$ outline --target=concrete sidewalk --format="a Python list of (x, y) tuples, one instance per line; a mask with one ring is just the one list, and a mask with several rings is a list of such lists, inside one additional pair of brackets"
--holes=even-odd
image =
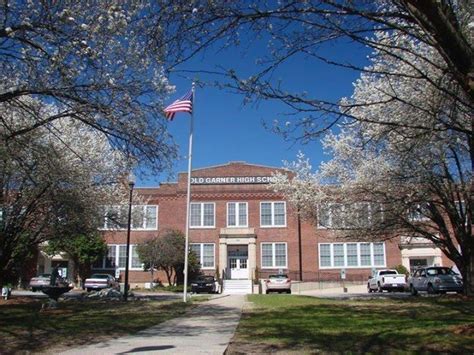
[(61, 354), (126, 354), (130, 353), (149, 354), (159, 353), (164, 354), (190, 354), (194, 353), (217, 354), (223, 354), (237, 327), (240, 318), (245, 296), (239, 295), (232, 295), (215, 298), (201, 304), (184, 316), (170, 320), (133, 335), (114, 339), (105, 342), (69, 350)]

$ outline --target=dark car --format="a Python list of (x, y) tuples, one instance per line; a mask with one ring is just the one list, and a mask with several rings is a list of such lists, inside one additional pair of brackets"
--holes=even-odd
[(463, 289), (463, 283), (461, 277), (450, 268), (446, 267), (425, 267), (416, 270), (413, 275), (409, 278), (408, 283), (410, 291), (414, 296), (420, 291), (425, 291), (431, 294), (439, 293), (454, 292), (462, 293)]
[(195, 293), (199, 293), (203, 292), (210, 293), (219, 293), (219, 288), (220, 290), (219, 284), (215, 278), (216, 277), (210, 276), (201, 276), (191, 282), (191, 291)]

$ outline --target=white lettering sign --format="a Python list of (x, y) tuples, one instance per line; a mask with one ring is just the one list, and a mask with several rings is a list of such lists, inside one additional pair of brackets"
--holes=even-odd
[(227, 177), (191, 177), (191, 184), (196, 185), (208, 185), (223, 184), (221, 185), (228, 184), (268, 184), (274, 181), (276, 177), (268, 176), (231, 176)]

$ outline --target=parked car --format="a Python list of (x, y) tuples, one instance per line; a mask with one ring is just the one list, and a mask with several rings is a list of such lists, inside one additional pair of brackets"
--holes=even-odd
[(191, 292), (198, 293), (204, 292), (209, 293), (219, 293), (220, 291), (220, 286), (218, 282), (215, 277), (211, 276), (201, 276), (190, 282), (191, 284)]
[(384, 289), (389, 291), (397, 290), (403, 292), (406, 287), (406, 278), (404, 274), (399, 274), (396, 270), (392, 269), (384, 269), (382, 270), (378, 270), (373, 276), (369, 277), (367, 285), (368, 292), (376, 292), (374, 291), (383, 292)]
[[(44, 273), (32, 278), (31, 279), (29, 285), (29, 286), (33, 292), (40, 291), (43, 287), (48, 286), (50, 286), (51, 278), (51, 274), (47, 273)], [(67, 280), (66, 280), (60, 276), (56, 276), (56, 285), (63, 286), (67, 286), (68, 284)]]
[(29, 286), (33, 292), (35, 292), (41, 289), (42, 287), (51, 285), (50, 284), (51, 276), (51, 274), (44, 273), (32, 278), (31, 279), (29, 285)]
[(271, 292), (285, 292), (289, 294), (291, 294), (291, 281), (286, 274), (277, 274), (275, 275), (270, 275), (268, 279), (265, 280), (266, 290), (266, 294), (270, 293)]
[(408, 283), (410, 291), (414, 296), (420, 291), (425, 291), (431, 294), (439, 293), (454, 292), (463, 293), (463, 282), (461, 277), (450, 268), (446, 267), (424, 267), (416, 270), (413, 275), (409, 278)]
[(108, 288), (113, 288), (119, 290), (120, 290), (120, 285), (113, 276), (112, 276), (108, 274), (93, 274), (88, 278), (86, 279), (84, 284), (84, 288), (89, 292), (93, 290), (98, 290)]

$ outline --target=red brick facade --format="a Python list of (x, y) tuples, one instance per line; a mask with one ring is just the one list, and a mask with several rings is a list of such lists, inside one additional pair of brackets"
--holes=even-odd
[[(304, 281), (326, 281), (339, 280), (341, 268), (346, 269), (346, 280), (363, 281), (370, 275), (373, 268), (393, 267), (402, 263), (402, 254), (399, 240), (387, 241), (382, 244), (361, 246), (356, 240), (343, 242), (353, 244), (344, 246), (344, 253), (353, 247), (354, 252), (352, 262), (358, 264), (354, 267), (338, 266), (320, 267), (320, 244), (335, 243), (328, 230), (320, 229), (308, 221), (301, 221), (301, 237), (298, 236), (298, 218), (291, 206), (286, 202), (286, 226), (262, 227), (261, 218), (261, 202), (275, 202), (284, 201), (283, 197), (269, 189), (269, 183), (254, 183), (271, 176), (278, 169), (239, 162), (232, 162), (224, 165), (194, 170), (192, 175), (196, 182), (201, 181), (192, 185), (191, 203), (203, 202), (216, 204), (214, 212), (215, 223), (213, 227), (190, 228), (190, 243), (206, 243), (214, 245), (214, 266), (203, 270), (207, 273), (215, 273), (218, 269), (221, 276), (225, 272), (228, 278), (231, 266), (230, 251), (240, 249), (247, 253), (247, 262), (248, 278), (260, 278), (272, 273), (277, 273), (280, 269), (289, 274), (292, 279), (299, 280), (301, 274)], [(165, 183), (156, 188), (138, 188), (137, 192), (146, 205), (158, 205), (157, 230), (131, 231), (131, 244), (137, 244), (166, 230), (173, 229), (185, 232), (187, 174), (181, 172), (176, 183)], [(227, 202), (247, 202), (248, 226), (236, 228), (227, 227)], [(103, 231), (107, 244), (122, 245), (126, 243), (126, 231)], [(375, 258), (376, 249), (383, 250), (383, 264), (381, 253), (378, 257), (378, 264), (362, 264), (362, 247), (372, 251), (371, 261)], [(131, 284), (150, 281), (150, 273), (134, 269), (130, 273)], [(332, 254), (325, 262), (335, 264), (337, 246), (325, 246)], [(275, 263), (273, 268), (265, 267), (262, 258), (262, 242), (266, 249), (265, 263)], [(277, 248), (282, 248), (286, 245), (286, 255), (276, 253)], [(285, 256), (287, 261), (285, 267), (281, 267)], [(246, 176), (250, 183), (241, 183)], [(165, 282), (163, 275), (159, 275), (159, 280)], [(345, 255), (345, 264), (350, 256)], [(278, 208), (267, 203), (267, 207)], [(245, 262), (239, 258), (240, 266)], [(214, 178), (228, 178), (218, 181)], [(301, 268), (299, 250), (301, 250)]]

